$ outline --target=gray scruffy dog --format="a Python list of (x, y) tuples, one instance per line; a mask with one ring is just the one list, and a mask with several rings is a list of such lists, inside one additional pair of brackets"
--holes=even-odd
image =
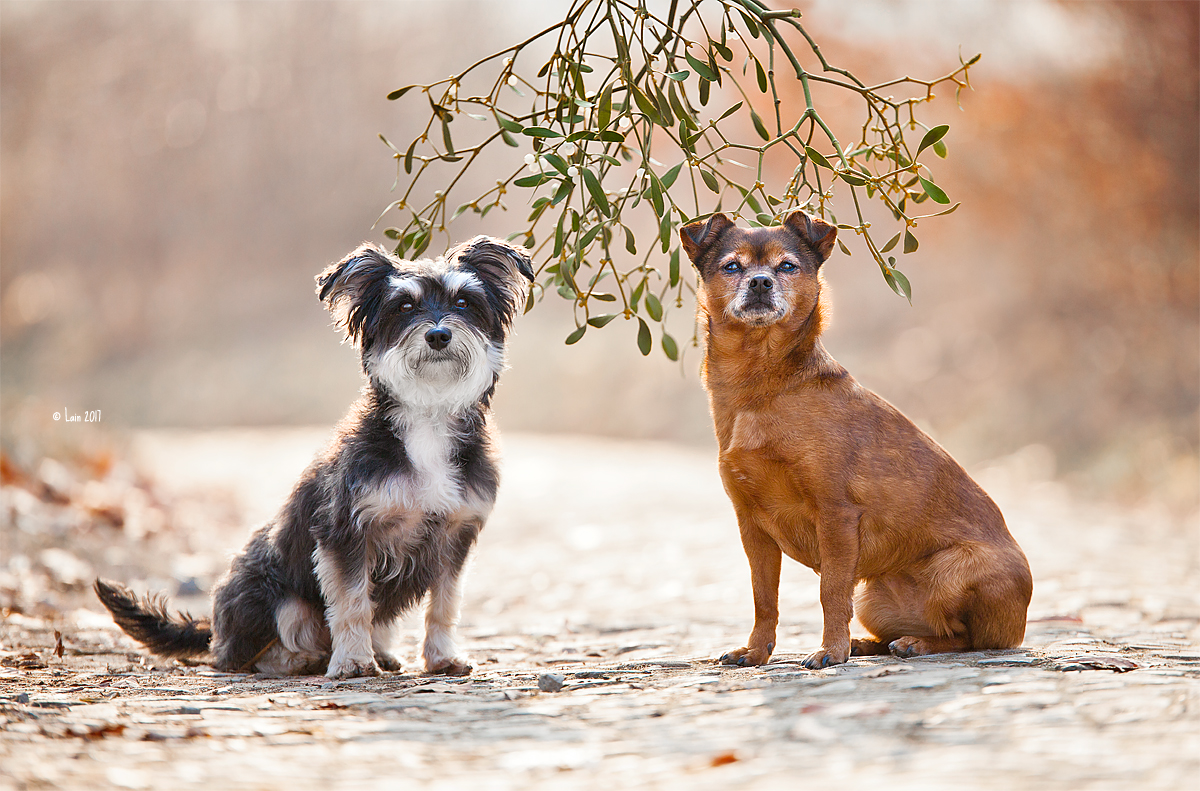
[(331, 679), (364, 676), (400, 669), (400, 662), (386, 652), (392, 623), (429, 593), (423, 656), (427, 672), (463, 675), (472, 670), (453, 640), (460, 604), (460, 577), (466, 558), (493, 506), (499, 481), (489, 403), (505, 360), (505, 336), (534, 276), (527, 253), (505, 242), (480, 236), (435, 260), (402, 261), (367, 243), (317, 276), (317, 294), (358, 349), (367, 382), (360, 397), (338, 427), (330, 446), (308, 467), (276, 518), (258, 530), (213, 591), (213, 621), (168, 614), (163, 596), (137, 597), (121, 585), (96, 579), (95, 591), (123, 630), (158, 655), (179, 658), (209, 653), (211, 664), (222, 671), (285, 674), (325, 672)]

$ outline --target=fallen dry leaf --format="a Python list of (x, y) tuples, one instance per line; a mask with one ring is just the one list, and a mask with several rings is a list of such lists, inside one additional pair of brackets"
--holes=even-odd
[(1141, 666), (1130, 660), (1113, 656), (1087, 655), (1079, 655), (1061, 660), (1055, 663), (1055, 669), (1062, 671), (1109, 670), (1121, 673), (1137, 669)]
[(28, 670), (33, 669), (42, 669), (48, 667), (39, 654), (33, 651), (29, 651), (25, 653), (15, 656), (11, 655), (0, 658), (0, 666), (11, 667)]
[(103, 723), (97, 725), (87, 726), (80, 728), (68, 727), (65, 732), (65, 736), (80, 738), (90, 741), (96, 741), (111, 736), (119, 736), (123, 734), (126, 728), (125, 724), (115, 723)]

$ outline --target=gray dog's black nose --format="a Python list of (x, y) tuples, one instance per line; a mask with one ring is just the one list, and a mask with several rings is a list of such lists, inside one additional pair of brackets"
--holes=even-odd
[(452, 337), (450, 330), (443, 327), (434, 327), (426, 332), (425, 339), (431, 348), (435, 350), (442, 350), (448, 346)]
[(751, 292), (755, 294), (764, 294), (773, 287), (773, 281), (768, 275), (757, 275), (750, 280), (748, 286)]

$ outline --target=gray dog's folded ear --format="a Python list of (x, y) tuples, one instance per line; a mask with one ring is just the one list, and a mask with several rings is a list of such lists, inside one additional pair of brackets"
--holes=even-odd
[(837, 235), (837, 229), (823, 220), (813, 217), (803, 211), (795, 211), (785, 219), (784, 225), (801, 237), (817, 255), (821, 264), (828, 258), (832, 251)]
[(499, 299), (498, 309), (506, 324), (510, 323), (526, 294), (525, 280), (533, 281), (535, 277), (531, 260), (525, 248), (516, 246), (504, 240), (481, 235), (448, 251), (445, 258), (454, 265), (469, 269), (477, 274), (492, 295)]
[(387, 278), (396, 271), (392, 261), (384, 251), (371, 243), (364, 243), (341, 260), (331, 265), (316, 276), (316, 293), (334, 317), (337, 323), (356, 344), (360, 341), (364, 332), (370, 329), (369, 325), (379, 313), (379, 307), (386, 294)]

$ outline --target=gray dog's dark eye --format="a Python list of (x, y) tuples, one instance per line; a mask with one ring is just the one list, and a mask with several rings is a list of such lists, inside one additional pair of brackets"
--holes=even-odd
[(454, 307), (458, 309), (466, 309), (469, 303), (467, 299), (460, 297), (454, 301)]
[(405, 302), (400, 305), (400, 310), (402, 313), (406, 313), (410, 312), (415, 309), (414, 303), (410, 302)]
[(725, 272), (734, 273), (741, 271), (742, 267), (740, 263), (736, 261), (732, 261), (725, 264), (722, 268)]

